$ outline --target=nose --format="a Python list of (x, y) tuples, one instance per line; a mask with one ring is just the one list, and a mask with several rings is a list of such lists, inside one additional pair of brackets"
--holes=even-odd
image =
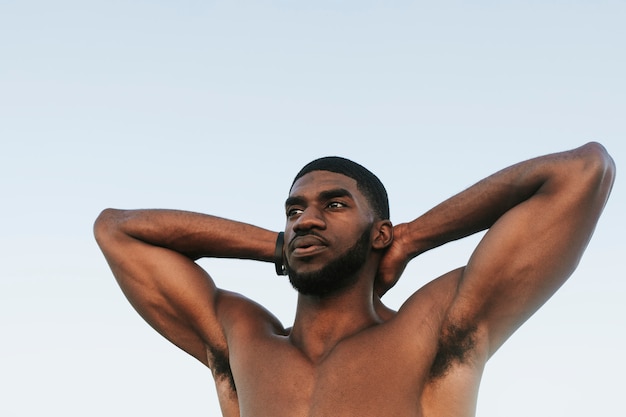
[(301, 233), (306, 232), (312, 229), (317, 229), (324, 230), (326, 226), (325, 220), (322, 212), (316, 208), (309, 206), (302, 211), (298, 216), (292, 226), (295, 233)]

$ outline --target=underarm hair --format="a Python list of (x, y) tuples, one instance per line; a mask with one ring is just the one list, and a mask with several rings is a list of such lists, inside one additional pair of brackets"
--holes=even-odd
[(236, 392), (236, 388), (234, 380), (230, 366), (229, 360), (227, 356), (223, 351), (213, 347), (209, 347), (209, 351), (211, 355), (210, 362), (210, 367), (212, 371), (213, 375), (215, 379), (222, 379), (227, 378), (233, 392)]
[(442, 332), (438, 345), (438, 350), (430, 371), (430, 377), (433, 379), (444, 376), (455, 362), (459, 364), (467, 363), (468, 354), (475, 346), (475, 338), (476, 326), (464, 327), (460, 327), (450, 323)]

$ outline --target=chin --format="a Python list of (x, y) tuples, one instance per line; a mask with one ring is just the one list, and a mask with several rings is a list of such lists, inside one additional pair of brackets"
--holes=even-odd
[(359, 272), (367, 261), (369, 240), (369, 230), (366, 230), (362, 235), (350, 249), (336, 258), (322, 265), (312, 261), (308, 262), (296, 262), (295, 266), (286, 261), (286, 265), (290, 281), (293, 287), (301, 294), (323, 296), (335, 293), (353, 285), (358, 281)]
[(288, 273), (290, 282), (296, 291), (303, 295), (323, 297), (336, 293), (355, 284), (358, 279), (358, 275), (355, 270), (350, 271), (344, 270), (337, 270), (332, 263), (323, 267), (315, 269), (311, 268), (303, 268), (296, 270), (288, 267)]

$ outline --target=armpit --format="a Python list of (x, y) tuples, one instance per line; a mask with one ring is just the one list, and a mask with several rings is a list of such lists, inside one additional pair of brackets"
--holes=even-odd
[(209, 347), (208, 349), (209, 357), (209, 366), (212, 371), (213, 376), (216, 382), (225, 380), (228, 381), (230, 387), (233, 393), (236, 393), (236, 388), (228, 357), (225, 352), (218, 349)]
[(443, 330), (438, 343), (438, 350), (430, 371), (431, 380), (444, 376), (449, 370), (454, 363), (461, 364), (466, 363), (469, 357), (469, 353), (475, 348), (476, 342), (475, 338), (477, 329), (476, 326), (466, 327), (461, 327), (450, 324)]

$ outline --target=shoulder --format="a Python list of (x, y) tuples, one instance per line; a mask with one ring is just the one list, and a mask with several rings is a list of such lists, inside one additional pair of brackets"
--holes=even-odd
[(432, 364), (429, 377), (437, 379), (448, 373), (453, 367), (471, 364), (473, 368), (477, 363), (482, 363), (484, 355), (483, 331), (471, 318), (459, 313), (459, 305), (463, 304), (462, 295), (459, 291), (465, 268), (457, 268), (428, 283), (417, 291), (403, 304), (394, 320), (398, 321), (399, 327), (408, 335), (413, 334), (418, 344), (432, 352)]
[(219, 289), (217, 297), (216, 310), (218, 318), (227, 338), (236, 332), (285, 334), (285, 330), (280, 320), (267, 309), (256, 302), (238, 293)]
[(462, 273), (462, 267), (441, 276), (425, 285), (415, 292), (406, 300), (395, 314), (390, 314), (388, 319), (384, 320), (381, 330), (384, 328), (385, 338), (391, 340), (398, 346), (402, 346), (410, 356), (414, 355), (422, 360), (433, 361), (437, 353), (443, 327), (447, 313), (456, 295)]
[(279, 320), (264, 307), (243, 295), (221, 289), (217, 291), (215, 308), (221, 336), (219, 340), (214, 340), (206, 345), (206, 350), (209, 367), (212, 371), (215, 380), (217, 384), (221, 402), (223, 401), (222, 394), (227, 396), (236, 395), (236, 390), (231, 367), (231, 348), (235, 345), (248, 342), (263, 335), (284, 334), (285, 330)]
[(438, 328), (455, 300), (457, 296), (459, 287), (463, 276), (464, 268), (458, 268), (431, 281), (412, 294), (404, 303), (398, 311), (397, 317), (404, 321), (410, 322), (419, 316), (423, 319), (427, 319)]

